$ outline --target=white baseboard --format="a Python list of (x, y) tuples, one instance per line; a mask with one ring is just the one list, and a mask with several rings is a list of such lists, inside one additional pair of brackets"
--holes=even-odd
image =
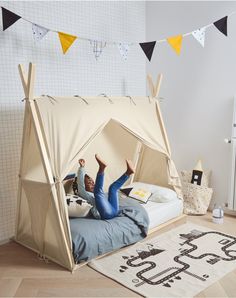
[[(236, 216), (236, 211), (228, 209), (226, 206), (221, 207), (223, 208), (224, 212), (225, 215)], [(209, 206), (208, 212), (212, 212), (213, 208), (213, 206)]]
[(229, 208), (224, 208), (224, 213), (228, 215), (235, 216), (236, 216), (236, 211), (228, 209)]

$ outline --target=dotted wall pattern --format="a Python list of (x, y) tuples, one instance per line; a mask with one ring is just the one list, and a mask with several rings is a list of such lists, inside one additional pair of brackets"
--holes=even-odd
[[(32, 25), (21, 19), (5, 31), (2, 31), (2, 21), (0, 17), (0, 80), (1, 84), (0, 93), (0, 215), (0, 242), (8, 239), (14, 235), (16, 210), (17, 192), (23, 120), (24, 104), (22, 100), (24, 95), (17, 67), (19, 63), (27, 65), (30, 61), (36, 64), (36, 75), (34, 92), (36, 96), (41, 94), (58, 95), (98, 95), (102, 93), (112, 96), (125, 95), (146, 95), (146, 72), (145, 67), (146, 59), (140, 47), (136, 45), (131, 47), (126, 62), (121, 56), (117, 46), (109, 46), (105, 47), (100, 57), (96, 60), (89, 42), (76, 40), (66, 55), (62, 54), (61, 46), (57, 34), (50, 31), (39, 43), (33, 40)], [(120, 1), (116, 2), (94, 1), (0, 1), (0, 5), (31, 21), (48, 28), (79, 36), (112, 41), (145, 41), (145, 2), (132, 2)]]

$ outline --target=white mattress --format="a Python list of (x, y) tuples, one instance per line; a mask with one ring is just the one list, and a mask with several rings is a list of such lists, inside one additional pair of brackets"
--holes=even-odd
[(169, 220), (181, 215), (182, 215), (183, 211), (183, 201), (179, 199), (177, 199), (167, 203), (158, 203), (150, 201), (149, 200), (146, 204), (142, 204), (143, 208), (144, 207), (148, 214), (150, 221), (149, 229), (151, 229), (155, 227), (168, 221)]

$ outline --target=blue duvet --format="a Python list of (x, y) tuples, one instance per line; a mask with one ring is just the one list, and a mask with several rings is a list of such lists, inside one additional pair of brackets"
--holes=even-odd
[(144, 208), (136, 201), (129, 198), (121, 199), (120, 200), (120, 211), (118, 217), (108, 220), (100, 220), (92, 218), (70, 218), (70, 225), (72, 237), (73, 251), (75, 261), (77, 264), (81, 262), (90, 260), (97, 256), (134, 243), (146, 237), (148, 229), (149, 221), (148, 216)]

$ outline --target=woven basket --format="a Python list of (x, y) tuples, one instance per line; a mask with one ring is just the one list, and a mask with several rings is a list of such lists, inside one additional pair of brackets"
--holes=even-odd
[[(211, 171), (207, 170), (209, 171), (204, 171), (202, 176), (201, 185), (202, 186), (208, 187), (210, 185), (211, 175)], [(180, 172), (181, 176), (181, 180), (184, 184), (186, 182), (190, 183), (192, 179), (192, 171), (183, 170)]]
[(182, 182), (182, 186), (184, 201), (184, 212), (185, 214), (200, 215), (206, 214), (208, 208), (212, 197), (213, 191), (214, 190), (205, 186), (200, 186), (195, 184), (184, 182)]

